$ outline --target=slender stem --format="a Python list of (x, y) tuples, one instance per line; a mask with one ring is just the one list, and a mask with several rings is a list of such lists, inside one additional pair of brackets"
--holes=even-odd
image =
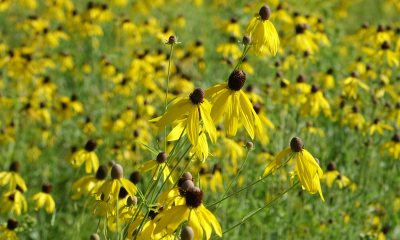
[[(235, 195), (241, 192), (258, 183), (262, 181), (266, 178), (272, 174), (272, 172), (269, 172), (268, 174), (256, 181), (242, 189), (237, 191), (230, 195), (222, 199), (221, 200), (211, 204), (205, 205), (206, 208), (212, 207), (213, 206)], [(278, 167), (277, 170), (278, 170), (286, 165), (291, 159), (294, 155), (295, 154), (292, 154), (287, 161), (282, 164), (282, 166)]]
[[(248, 158), (249, 153), (251, 149), (249, 148), (247, 151), (245, 159), (242, 164), (240, 168), (236, 174), (234, 178), (230, 183), (223, 196), (222, 198), (223, 200), (230, 189), (233, 183), (234, 182), (235, 182), (240, 173), (246, 162)], [(221, 202), (219, 202), (215, 211), (214, 214), (215, 215), (220, 206)]]
[(142, 221), (139, 227), (136, 232), (135, 236), (133, 240), (136, 240), (139, 232), (140, 232), (140, 230), (142, 227), (150, 211), (150, 209), (148, 209), (145, 216)]
[(242, 55), (240, 60), (237, 64), (234, 69), (235, 70), (239, 69), (239, 66), (240, 68), (242, 62), (246, 55), (248, 51), (247, 52), (248, 45), (244, 45), (246, 46), (244, 47)]
[(117, 239), (120, 240), (120, 236), (119, 225), (119, 211), (118, 207), (119, 201), (119, 197), (117, 197), (116, 200), (116, 213), (117, 229)]
[(193, 154), (186, 164), (184, 169), (183, 170), (180, 174), (178, 178), (178, 181), (176, 181), (173, 187), (174, 188), (175, 188), (179, 181), (179, 180), (185, 172), (190, 163), (192, 159), (195, 155), (196, 154)]
[[(174, 167), (170, 172), (166, 179), (164, 179), (164, 181), (161, 187), (155, 196), (157, 197), (161, 192), (166, 183), (169, 179), (172, 174), (178, 166), (180, 162), (181, 162), (184, 157), (192, 147), (192, 145), (190, 145), (185, 152), (178, 161), (176, 165)], [(152, 202), (155, 200), (154, 198)]]
[[(250, 218), (270, 205), (282, 196), (299, 184), (300, 182), (298, 181), (289, 188), (283, 192), (279, 195), (264, 206), (261, 208), (260, 208), (249, 216), (247, 216), (239, 223), (235, 225), (231, 228), (222, 233), (223, 234), (224, 234), (234, 229), (244, 223)], [(216, 236), (212, 238), (210, 239), (212, 240), (217, 238), (220, 236)]]
[[(171, 44), (171, 46), (169, 58), (168, 70), (167, 79), (166, 98), (165, 96), (165, 110), (164, 114), (167, 110), (167, 106), (168, 102), (167, 103), (168, 97), (169, 88), (170, 70), (171, 62), (173, 50), (173, 44)], [(164, 148), (166, 153), (167, 151), (167, 146), (166, 141), (167, 131), (165, 126), (164, 128)]]

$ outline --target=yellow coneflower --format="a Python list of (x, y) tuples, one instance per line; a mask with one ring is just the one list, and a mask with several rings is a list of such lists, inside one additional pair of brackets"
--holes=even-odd
[(0, 239), (9, 240), (18, 240), (18, 238), (14, 230), (18, 225), (18, 221), (15, 219), (12, 218), (8, 220), (7, 226), (0, 226), (0, 232), (1, 236)]
[(390, 156), (395, 158), (396, 159), (400, 159), (400, 133), (398, 132), (392, 137), (391, 141), (387, 142), (380, 147), (379, 150), (382, 155), (387, 149), (389, 152), (389, 154)]
[(254, 15), (252, 19), (247, 26), (245, 32), (245, 36), (250, 36), (252, 40), (252, 44), (254, 45), (254, 51), (256, 55), (260, 54), (263, 50), (264, 46), (270, 51), (273, 56), (275, 56), (277, 52), (280, 43), (278, 35), (276, 30), (273, 24), (269, 20), (271, 13), (270, 7), (266, 5), (261, 7), (260, 11)]
[(308, 132), (315, 135), (317, 134), (321, 137), (325, 137), (325, 135), (324, 131), (320, 128), (315, 127), (313, 123), (312, 122), (308, 122), (305, 127), (302, 128), (301, 133), (302, 134), (306, 134), (304, 133)]
[(374, 134), (375, 131), (378, 131), (382, 136), (383, 132), (383, 129), (386, 129), (392, 131), (393, 129), (392, 127), (386, 124), (382, 123), (382, 120), (380, 118), (376, 118), (373, 123), (368, 126), (367, 129), (369, 129), (369, 133), (370, 135)]
[(9, 183), (10, 183), (10, 190), (13, 190), (17, 188), (18, 185), (25, 193), (27, 191), (27, 187), (24, 180), (18, 174), (20, 170), (20, 164), (18, 161), (14, 161), (10, 166), (10, 167), (9, 171), (0, 172), (0, 185), (3, 186)]
[(28, 199), (33, 199), (31, 200), (36, 201), (35, 208), (35, 210), (37, 210), (41, 208), (45, 205), (46, 205), (45, 209), (47, 213), (51, 214), (52, 213), (53, 213), (55, 208), (55, 204), (54, 200), (50, 194), (52, 192), (53, 186), (50, 184), (43, 184), (42, 188), (42, 192), (40, 192), (29, 197)]
[(111, 171), (111, 175), (112, 179), (105, 182), (103, 184), (99, 189), (97, 192), (97, 197), (100, 197), (102, 193), (104, 196), (108, 196), (111, 194), (114, 200), (118, 197), (120, 189), (123, 186), (132, 198), (136, 193), (137, 192), (137, 188), (132, 182), (128, 180), (123, 178), (123, 169), (120, 164), (116, 164), (112, 167)]
[(373, 57), (376, 61), (377, 59), (380, 66), (381, 64), (382, 66), (384, 58), (386, 58), (386, 60), (389, 66), (392, 67), (394, 64), (397, 68), (399, 65), (399, 55), (396, 53), (390, 50), (390, 44), (388, 41), (384, 41), (382, 45), (380, 50), (377, 51)]
[(291, 45), (293, 49), (299, 52), (302, 52), (309, 51), (310, 54), (314, 54), (314, 53), (319, 51), (319, 49), (317, 45), (314, 41), (315, 35), (308, 30), (308, 25), (306, 24), (297, 24), (295, 30), (295, 35), (289, 36), (287, 38), (290, 42), (289, 41), (289, 45)]
[(81, 149), (76, 152), (72, 157), (73, 161), (72, 163), (74, 168), (81, 166), (84, 162), (85, 164), (85, 169), (87, 173), (91, 173), (93, 168), (94, 173), (98, 171), (99, 165), (98, 157), (94, 151), (95, 150), (97, 146), (97, 142), (94, 140), (89, 140), (86, 144), (84, 149)]
[(230, 34), (231, 34), (236, 37), (241, 37), (242, 35), (240, 26), (238, 22), (238, 18), (236, 17), (232, 17), (231, 20), (227, 21), (225, 21), (222, 25), (220, 29), (224, 31), (225, 33)]
[(354, 98), (352, 99), (357, 99), (358, 87), (359, 86), (365, 90), (368, 91), (369, 89), (369, 87), (359, 79), (359, 75), (357, 71), (353, 71), (350, 77), (347, 78), (340, 81), (339, 83), (344, 86), (343, 93), (344, 94), (348, 96)]
[[(141, 165), (139, 169), (140, 173), (141, 174), (142, 174), (151, 170), (151, 176), (152, 174), (154, 180), (156, 180), (158, 176), (159, 172), (163, 170), (163, 173), (164, 181), (166, 180), (170, 173), (169, 167), (164, 165), (167, 160), (167, 154), (164, 152), (160, 152), (157, 156), (156, 160), (151, 160)], [(173, 178), (169, 178), (170, 182), (174, 183), (172, 179)]]
[(320, 72), (322, 73), (317, 74), (316, 78), (317, 82), (321, 82), (322, 84), (322, 88), (325, 89), (334, 89), (335, 87), (335, 80), (333, 74), (334, 71), (333, 68), (331, 68), (325, 73)]
[(224, 57), (227, 57), (232, 56), (232, 60), (233, 58), (234, 60), (240, 58), (242, 54), (237, 44), (237, 41), (235, 37), (233, 36), (231, 36), (228, 43), (223, 43), (217, 46), (217, 47), (216, 51), (222, 53)]
[(360, 109), (358, 105), (354, 105), (352, 109), (352, 113), (349, 113), (344, 121), (344, 123), (349, 123), (350, 127), (353, 128), (357, 126), (361, 127), (364, 125), (365, 121), (364, 117), (363, 116), (360, 112)]
[(9, 211), (11, 212), (13, 211), (18, 217), (21, 213), (22, 207), (24, 207), (24, 211), (26, 214), (27, 210), (27, 203), (25, 198), (22, 194), (23, 190), (17, 186), (17, 189), (9, 191), (3, 194), (3, 199), (1, 203), (0, 204), (0, 209), (1, 213), (4, 213)]
[(323, 175), (323, 171), (320, 167), (319, 164), (311, 154), (305, 149), (301, 139), (295, 136), (290, 142), (290, 146), (277, 155), (276, 159), (270, 163), (268, 165), (264, 172), (264, 176), (270, 172), (275, 173), (278, 167), (283, 165), (281, 160), (286, 156), (292, 153), (297, 154), (296, 159), (296, 164), (295, 169), (293, 175), (297, 175), (304, 189), (308, 191), (312, 194), (319, 193), (324, 202), (324, 199), (322, 193), (320, 184), (320, 180)]
[(199, 119), (203, 120), (203, 126), (209, 135), (212, 142), (215, 143), (217, 137), (215, 127), (212, 119), (210, 115), (211, 107), (210, 103), (205, 99), (205, 94), (204, 90), (200, 88), (196, 88), (188, 97), (184, 97), (167, 110), (163, 116), (157, 120), (156, 125), (160, 130), (167, 126), (184, 114), (189, 111), (186, 128), (189, 141), (191, 142), (193, 146), (197, 145), (199, 137)]
[[(220, 84), (210, 88), (205, 91), (205, 97), (211, 96), (211, 102), (213, 105), (211, 111), (211, 117), (214, 123), (218, 123), (225, 113), (224, 119), (225, 119), (224, 123), (227, 135), (228, 138), (232, 138), (236, 135), (238, 126), (239, 118), (246, 130), (252, 139), (254, 139), (254, 125), (262, 126), (259, 118), (255, 112), (251, 103), (244, 92), (241, 90), (245, 83), (246, 79), (246, 75), (243, 71), (235, 70), (230, 74), (228, 82)], [(262, 129), (258, 127), (259, 132), (262, 134)]]
[(98, 195), (96, 198), (96, 200), (93, 200), (86, 204), (86, 206), (87, 208), (94, 204), (94, 205), (91, 210), (91, 214), (93, 215), (104, 216), (108, 213), (111, 215), (109, 216), (113, 215), (114, 211), (114, 207), (112, 203), (111, 196), (112, 195), (108, 195), (107, 199), (103, 193), (101, 193), (99, 197)]
[(155, 219), (157, 223), (153, 234), (157, 234), (166, 229), (168, 234), (172, 234), (178, 227), (182, 222), (186, 220), (188, 221), (188, 225), (192, 227), (194, 231), (194, 239), (203, 239), (203, 229), (205, 230), (206, 238), (207, 240), (210, 239), (213, 227), (218, 236), (222, 237), (222, 233), (221, 228), (219, 223), (213, 214), (203, 206), (203, 191), (197, 187), (190, 187), (185, 193), (185, 197), (186, 203), (183, 205), (179, 205), (165, 211), (157, 215)]
[(108, 173), (108, 167), (105, 165), (101, 165), (97, 171), (96, 175), (91, 175), (84, 177), (80, 179), (72, 185), (71, 190), (77, 190), (77, 193), (70, 198), (75, 199), (79, 199), (86, 190), (89, 193), (96, 193), (97, 191), (100, 187), (105, 181), (104, 179), (107, 177)]
[(305, 102), (300, 110), (300, 114), (308, 116), (310, 114), (314, 116), (318, 116), (321, 109), (326, 117), (331, 117), (331, 109), (329, 103), (325, 98), (323, 93), (319, 88), (317, 85), (313, 84), (311, 90), (311, 91), (307, 96), (307, 101)]

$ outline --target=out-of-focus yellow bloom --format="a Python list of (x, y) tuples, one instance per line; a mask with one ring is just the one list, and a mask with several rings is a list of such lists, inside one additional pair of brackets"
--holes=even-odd
[(269, 20), (271, 13), (271, 9), (267, 6), (263, 6), (258, 13), (255, 14), (252, 19), (247, 26), (245, 31), (245, 35), (251, 37), (254, 50), (256, 55), (260, 54), (263, 50), (264, 46), (270, 51), (273, 56), (275, 56), (277, 52), (280, 43), (278, 35), (274, 26)]
[(358, 87), (359, 86), (365, 90), (368, 91), (369, 89), (369, 87), (359, 79), (359, 76), (357, 71), (353, 71), (350, 77), (347, 78), (340, 81), (339, 83), (344, 86), (343, 90), (343, 94), (353, 98), (353, 99), (357, 99)]
[(307, 101), (305, 102), (300, 110), (300, 114), (308, 116), (310, 114), (314, 116), (318, 116), (321, 109), (326, 117), (331, 117), (331, 110), (330, 106), (328, 102), (325, 98), (322, 91), (320, 90), (318, 86), (314, 84), (311, 89), (311, 91), (307, 96)]
[(389, 66), (392, 67), (394, 64), (397, 68), (399, 65), (399, 59), (398, 61), (399, 56), (398, 54), (390, 50), (390, 44), (388, 41), (384, 41), (381, 47), (381, 49), (376, 52), (373, 56), (374, 59), (377, 60), (379, 65), (382, 65), (383, 63), (384, 58), (386, 58), (386, 60)]
[(17, 185), (23, 192), (26, 192), (27, 191), (27, 187), (23, 179), (19, 176), (18, 172), (20, 171), (20, 163), (16, 161), (10, 165), (10, 169), (11, 170), (7, 171), (0, 172), (0, 184), (1, 186), (5, 186), (6, 184), (10, 183), (10, 190), (12, 190), (17, 189)]
[(87, 173), (91, 173), (93, 167), (93, 171), (96, 172), (98, 171), (99, 165), (98, 157), (94, 151), (96, 149), (97, 145), (96, 141), (92, 140), (89, 140), (86, 144), (84, 149), (81, 149), (74, 153), (72, 157), (73, 161), (72, 162), (74, 168), (78, 167), (85, 163), (85, 168)]
[(378, 131), (382, 136), (383, 132), (383, 129), (386, 129), (392, 131), (393, 129), (392, 127), (386, 124), (382, 123), (382, 120), (380, 118), (376, 118), (373, 123), (368, 126), (365, 131), (364, 134), (365, 136), (366, 130), (367, 132), (369, 128), (369, 133), (370, 135), (374, 134), (375, 131)]
[(382, 156), (386, 150), (389, 150), (389, 154), (390, 156), (395, 158), (396, 159), (400, 159), (400, 133), (394, 133), (396, 134), (392, 137), (391, 141), (387, 142), (380, 147), (379, 150)]
[(40, 192), (29, 197), (28, 199), (33, 199), (31, 200), (36, 201), (35, 208), (35, 210), (37, 210), (41, 208), (46, 204), (45, 211), (50, 214), (54, 212), (55, 208), (55, 202), (51, 195), (49, 194), (52, 192), (53, 186), (50, 184), (43, 184), (42, 188), (42, 192)]
[(232, 36), (231, 35), (229, 42), (227, 43), (223, 43), (219, 45), (218, 46), (216, 50), (217, 52), (221, 52), (225, 58), (230, 56), (234, 59), (237, 59), (241, 57), (242, 53), (237, 44), (236, 38)]
[(73, 199), (79, 199), (85, 191), (86, 191), (91, 194), (96, 193), (100, 187), (105, 181), (106, 176), (107, 178), (108, 172), (108, 167), (104, 165), (101, 165), (97, 171), (96, 175), (90, 175), (82, 178), (77, 181), (72, 185), (71, 189), (72, 191), (76, 190), (78, 192), (71, 197)]

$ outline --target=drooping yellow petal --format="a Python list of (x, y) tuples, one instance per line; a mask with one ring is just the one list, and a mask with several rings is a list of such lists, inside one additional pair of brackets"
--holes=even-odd
[(181, 206), (176, 206), (162, 213), (158, 214), (154, 220), (157, 222), (156, 227), (152, 233), (157, 234), (162, 231), (162, 230), (167, 229), (168, 234), (172, 234), (178, 227), (181, 222), (186, 218), (190, 210), (186, 205), (179, 205)]
[(160, 129), (161, 129), (170, 124), (179, 117), (188, 111), (193, 105), (191, 101), (187, 97), (182, 99), (167, 110), (165, 114), (160, 118), (156, 124), (156, 126)]
[(200, 105), (200, 109), (201, 117), (203, 121), (204, 126), (208, 133), (212, 142), (215, 143), (216, 143), (217, 137), (216, 129), (212, 119), (210, 115), (210, 113), (204, 105), (209, 105), (209, 102), (205, 99), (204, 98), (204, 103)]
[(293, 150), (289, 147), (287, 148), (278, 154), (276, 158), (271, 162), (268, 165), (264, 172), (263, 176), (267, 175), (272, 169), (272, 173), (275, 174), (276, 171), (278, 167), (278, 166), (282, 166), (282, 159), (289, 154), (293, 152)]
[(194, 240), (202, 240), (203, 238), (203, 230), (201, 226), (200, 219), (199, 220), (197, 209), (194, 208), (189, 211), (191, 211), (189, 216), (190, 216), (189, 222), (189, 226), (191, 226), (194, 232)]
[(159, 163), (155, 160), (151, 160), (151, 161), (146, 162), (140, 166), (139, 170), (140, 174), (142, 174), (151, 170), (157, 166), (158, 164)]
[(190, 111), (188, 117), (187, 131), (187, 135), (189, 140), (192, 144), (194, 146), (196, 146), (198, 142), (199, 128), (199, 111), (197, 106), (193, 106), (193, 107)]
[(137, 187), (130, 181), (126, 179), (122, 178), (119, 180), (123, 183), (122, 184), (127, 191), (131, 197), (135, 196), (137, 192)]
[(214, 229), (214, 230), (218, 236), (222, 237), (222, 232), (221, 227), (218, 221), (212, 213), (206, 208), (202, 205), (201, 204), (198, 208), (198, 209), (203, 216), (204, 220), (205, 219), (207, 218), (209, 222), (210, 222)]
[(227, 89), (218, 94), (215, 98), (211, 99), (211, 100), (213, 103), (212, 109), (210, 114), (214, 124), (218, 123), (224, 114), (225, 113), (230, 101), (231, 97), (231, 90), (229, 90)]
[(224, 124), (226, 129), (226, 133), (228, 138), (232, 138), (236, 135), (238, 126), (239, 112), (239, 101), (238, 96), (237, 96), (235, 91), (232, 91), (224, 119)]
[(225, 83), (219, 84), (216, 85), (212, 87), (205, 90), (205, 98), (207, 98), (220, 91), (227, 88), (228, 87), (228, 83), (226, 81)]
[(239, 101), (240, 107), (239, 112), (241, 121), (252, 140), (253, 138), (254, 140), (254, 128), (253, 115), (251, 109), (253, 108), (250, 102), (245, 95), (243, 91), (240, 90), (238, 93), (239, 93)]

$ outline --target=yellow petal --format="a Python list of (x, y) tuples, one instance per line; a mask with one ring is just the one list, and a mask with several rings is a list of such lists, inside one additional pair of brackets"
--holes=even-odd
[(160, 118), (156, 124), (157, 127), (161, 129), (170, 124), (179, 117), (188, 111), (193, 105), (189, 99), (190, 98), (183, 98), (167, 110), (165, 114)]
[(204, 126), (208, 133), (212, 142), (215, 143), (216, 143), (217, 137), (216, 129), (212, 119), (210, 115), (210, 113), (204, 105), (207, 104), (209, 104), (207, 100), (204, 99), (204, 103), (200, 105), (201, 118), (202, 118)]
[(189, 113), (188, 118), (187, 133), (189, 141), (191, 142), (193, 146), (196, 146), (198, 142), (199, 128), (199, 113), (198, 108), (197, 106), (193, 106)]

